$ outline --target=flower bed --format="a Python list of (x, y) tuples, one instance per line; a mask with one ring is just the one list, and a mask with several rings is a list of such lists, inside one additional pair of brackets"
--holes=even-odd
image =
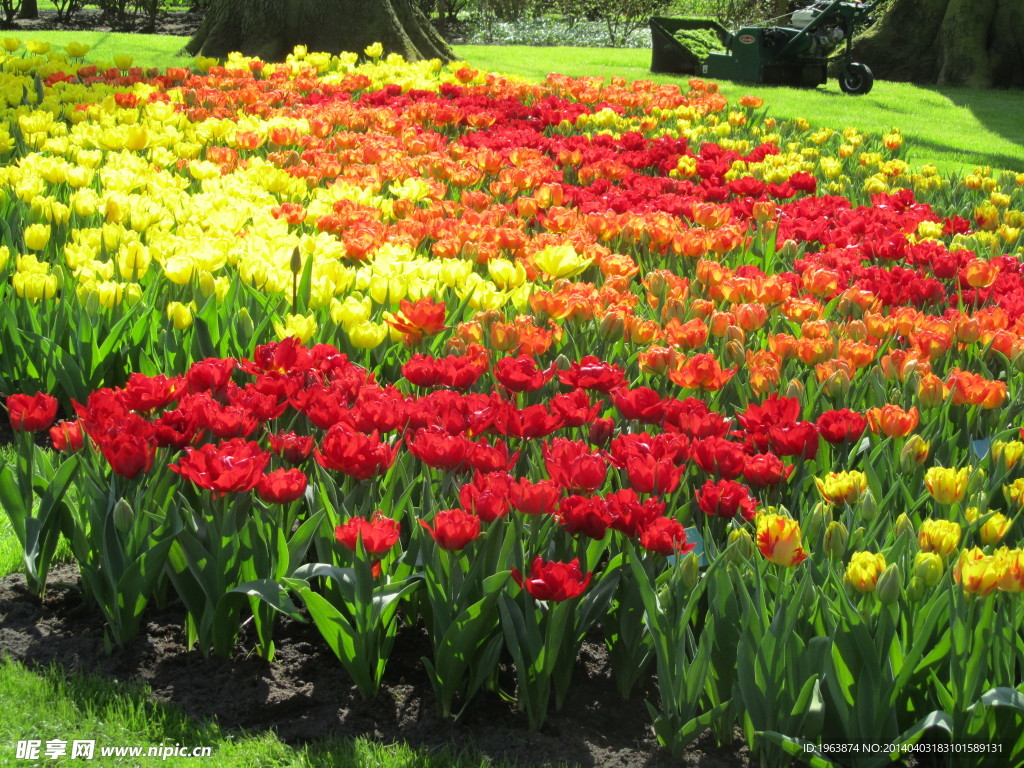
[[(132, 641), (151, 602), (179, 599), (187, 612), (187, 641), (209, 654), (231, 654), (243, 622), (252, 622), (259, 654), (273, 659), (276, 618), (309, 619), (365, 698), (377, 693), (401, 622), (423, 622), (432, 647), (424, 662), (441, 718), (460, 714), (481, 690), (497, 689), (502, 658), (515, 667), (515, 699), (533, 729), (566, 701), (580, 645), (600, 627), (619, 694), (628, 697), (647, 670), (655, 669), (660, 694), (647, 705), (658, 739), (676, 754), (708, 728), (725, 744), (737, 725), (766, 764), (810, 754), (844, 763), (836, 745), (878, 743), (882, 762), (941, 730), (977, 762), (1020, 754), (1021, 677), (1022, 498), (1020, 186), (1024, 178), (979, 172), (956, 183), (902, 163), (899, 131), (879, 137), (774, 122), (756, 98), (729, 105), (712, 84), (691, 80), (689, 88), (551, 77), (540, 86), (456, 66), (297, 52), (281, 66), (243, 58), (162, 73), (88, 67), (10, 46), (3, 75), (26, 103), (12, 109), (6, 150), (18, 160), (0, 171), (6, 219), (0, 369), (12, 391), (6, 406), (19, 437), (17, 461), (0, 469), (0, 498), (23, 544), (28, 584), (40, 594), (61, 532), (117, 647)], [(34, 447), (31, 433), (50, 427), (62, 407), (69, 416), (49, 431), (58, 456)]]

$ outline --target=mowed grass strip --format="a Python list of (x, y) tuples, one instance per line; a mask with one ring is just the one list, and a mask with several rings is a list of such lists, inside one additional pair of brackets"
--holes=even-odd
[[(36, 671), (9, 661), (0, 661), (0, 698), (5, 704), (0, 710), (0, 766), (24, 764), (79, 765), (83, 758), (71, 759), (71, 743), (76, 740), (95, 740), (94, 765), (143, 766), (157, 764), (171, 768), (193, 768), (201, 763), (226, 768), (394, 768), (482, 768), (493, 765), (482, 755), (453, 749), (416, 750), (401, 744), (384, 744), (364, 738), (327, 739), (305, 747), (294, 747), (281, 743), (273, 733), (241, 734), (222, 730), (214, 723), (198, 723), (172, 706), (152, 701), (146, 688), (116, 684), (94, 676), (74, 675), (68, 677), (59, 667)], [(47, 741), (57, 739), (68, 742), (67, 755), (32, 763), (15, 759), (18, 740), (39, 739), (44, 749)], [(191, 756), (145, 757), (150, 747), (211, 747), (210, 757), (204, 760)], [(143, 758), (100, 756), (102, 748), (142, 747)]]

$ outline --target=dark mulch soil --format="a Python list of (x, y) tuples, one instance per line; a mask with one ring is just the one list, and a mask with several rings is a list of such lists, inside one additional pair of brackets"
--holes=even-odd
[(39, 19), (16, 19), (11, 26), (3, 27), (21, 33), (46, 30), (87, 31), (136, 31), (162, 35), (191, 36), (198, 27), (202, 19), (201, 14), (182, 12), (170, 12), (160, 16), (154, 29), (141, 30), (141, 18), (134, 30), (114, 29), (103, 18), (102, 12), (96, 8), (86, 8), (76, 14), (67, 22), (58, 21), (55, 10), (39, 10)]
[[(47, 595), (41, 603), (28, 593), (20, 573), (0, 580), (0, 654), (33, 666), (63, 665), (64, 670), (96, 674), (108, 680), (147, 684), (155, 699), (172, 703), (196, 719), (214, 719), (225, 727), (252, 731), (273, 730), (286, 742), (297, 744), (328, 736), (367, 736), (387, 742), (406, 742), (417, 747), (474, 747), (492, 759), (504, 758), (526, 767), (575, 762), (585, 768), (663, 768), (685, 766), (732, 768), (749, 765), (746, 747), (738, 737), (730, 748), (715, 748), (708, 734), (676, 761), (656, 745), (642, 700), (655, 694), (651, 683), (630, 701), (623, 701), (614, 690), (602, 643), (584, 645), (564, 712), (550, 717), (540, 732), (531, 733), (512, 706), (493, 693), (480, 694), (459, 723), (438, 721), (432, 691), (418, 658), (429, 653), (429, 643), (422, 629), (401, 629), (380, 696), (365, 703), (312, 625), (286, 621), (277, 628), (278, 658), (270, 664), (250, 654), (251, 640), (244, 635), (232, 660), (207, 658), (183, 646), (183, 612), (177, 607), (148, 613), (143, 633), (126, 649), (105, 654), (102, 618), (82, 597), (76, 567), (62, 564), (52, 571)], [(509, 689), (515, 685), (511, 673), (505, 682)]]

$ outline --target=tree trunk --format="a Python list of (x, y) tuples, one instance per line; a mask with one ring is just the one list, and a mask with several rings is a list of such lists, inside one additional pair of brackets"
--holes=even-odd
[(976, 88), (1024, 86), (1024, 4), (1019, 0), (890, 0), (877, 9), (878, 21), (857, 40), (854, 47), (854, 58), (868, 64), (875, 76), (884, 79), (971, 86)]
[(23, 0), (20, 12), (18, 18), (25, 19), (39, 19), (38, 0)]
[(380, 41), (387, 53), (398, 53), (408, 60), (436, 58), (449, 62), (457, 58), (412, 0), (212, 0), (203, 22), (185, 49), (191, 54), (222, 58), (234, 51), (272, 61), (281, 61), (298, 45), (305, 45), (311, 50), (334, 52), (348, 51), (361, 53), (367, 46)]

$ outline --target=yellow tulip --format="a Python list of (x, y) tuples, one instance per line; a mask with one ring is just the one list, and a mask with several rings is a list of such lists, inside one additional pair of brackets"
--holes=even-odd
[(297, 337), (302, 344), (308, 342), (314, 335), (318, 326), (314, 315), (307, 315), (287, 314), (283, 324), (276, 319), (273, 324), (278, 338), (282, 340), (291, 337)]
[(590, 265), (592, 259), (581, 257), (569, 243), (564, 245), (549, 246), (534, 255), (534, 262), (546, 274), (554, 278), (569, 277), (578, 275)]
[(33, 300), (48, 299), (54, 296), (58, 288), (58, 281), (55, 275), (44, 274), (36, 272), (16, 272), (11, 280), (17, 296)]
[(34, 55), (43, 56), (50, 52), (51, 47), (50, 43), (36, 40), (30, 40), (25, 42), (25, 48)]
[(12, 53), (21, 47), (21, 43), (20, 39), (14, 38), (3, 38), (0, 44), (7, 53)]
[(351, 344), (356, 347), (366, 349), (377, 347), (384, 341), (388, 334), (388, 326), (384, 324), (379, 324), (368, 322), (364, 322), (354, 324), (346, 329)]
[(69, 57), (77, 59), (84, 58), (90, 50), (91, 46), (75, 41), (73, 41), (64, 46)]
[(941, 504), (952, 504), (962, 500), (966, 492), (970, 472), (969, 468), (956, 469), (939, 467), (931, 467), (926, 471), (924, 481), (927, 489), (934, 499)]
[(192, 311), (189, 305), (181, 304), (183, 303), (175, 301), (169, 303), (166, 310), (168, 319), (172, 321), (174, 327), (179, 330), (184, 330), (191, 326), (193, 321)]
[(1024, 454), (1024, 443), (1018, 440), (1008, 441), (997, 440), (992, 442), (991, 447), (993, 459), (1000, 463), (1007, 469), (1014, 468)]
[(993, 556), (984, 554), (978, 547), (962, 551), (954, 568), (954, 578), (963, 588), (965, 592), (981, 596), (988, 595), (999, 586), (1002, 575), (998, 564)]
[(114, 65), (122, 71), (126, 71), (131, 68), (134, 60), (132, 56), (127, 54), (118, 54), (114, 56)]
[(1024, 591), (1024, 550), (1018, 549), (1011, 550), (1003, 546), (993, 554), (996, 565), (996, 569), (999, 576), (999, 590), (1019, 593)]
[(508, 290), (519, 287), (526, 282), (527, 276), (524, 266), (520, 263), (504, 259), (491, 259), (487, 264), (488, 271), (492, 281), (499, 289)]
[(873, 553), (865, 551), (860, 551), (853, 554), (846, 570), (845, 577), (845, 582), (859, 592), (864, 593), (874, 591), (879, 577), (886, 566), (885, 557), (880, 553)]
[(815, 478), (815, 482), (822, 497), (827, 501), (833, 503), (855, 503), (867, 489), (867, 476), (862, 472), (855, 470), (829, 473), (824, 479)]
[(355, 325), (367, 322), (370, 317), (372, 309), (372, 303), (369, 297), (365, 298), (349, 295), (342, 303), (335, 299), (331, 303), (331, 317), (334, 323), (343, 327), (347, 330)]
[(926, 519), (922, 524), (918, 533), (918, 538), (921, 549), (927, 552), (935, 552), (943, 556), (949, 556), (958, 546), (961, 536), (961, 527), (958, 523), (945, 520)]
[(195, 270), (195, 264), (191, 258), (183, 257), (172, 257), (162, 264), (165, 276), (173, 283), (180, 285), (186, 284), (190, 281)]
[(796, 520), (781, 515), (764, 513), (757, 516), (757, 544), (763, 556), (771, 562), (787, 567), (795, 566), (804, 560), (807, 556), (802, 547), (800, 526)]
[(1019, 509), (1024, 507), (1024, 478), (1019, 478), (1012, 483), (1003, 487), (1004, 496), (1008, 504), (1010, 504)]
[[(994, 545), (1004, 538), (1012, 524), (1012, 520), (1004, 514), (996, 512), (987, 516), (978, 529), (978, 537), (984, 545)], [(969, 523), (975, 523), (979, 517), (979, 510), (975, 507), (970, 507), (964, 512)]]
[(384, 51), (382, 43), (378, 42), (377, 41), (364, 49), (366, 56), (372, 59), (378, 59), (383, 55)]
[(23, 235), (26, 247), (34, 251), (42, 251), (47, 245), (50, 239), (51, 231), (50, 226), (45, 224), (32, 224), (25, 228)]

